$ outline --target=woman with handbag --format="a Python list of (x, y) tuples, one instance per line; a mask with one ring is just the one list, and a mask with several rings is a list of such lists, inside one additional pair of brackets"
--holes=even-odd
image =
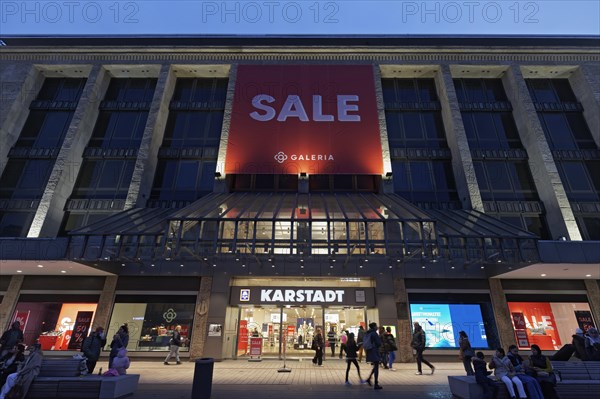
[(466, 372), (468, 376), (475, 375), (474, 371), (472, 367), (472, 363), (471, 361), (474, 355), (474, 351), (469, 341), (468, 336), (465, 331), (459, 331), (459, 356), (463, 363)]
[(325, 345), (323, 336), (320, 328), (317, 328), (315, 334), (313, 338), (312, 349), (315, 350), (315, 355), (312, 361), (313, 365), (318, 366), (322, 366), (323, 358), (323, 349)]
[(526, 372), (530, 375), (535, 377), (539, 383), (545, 399), (558, 399), (558, 395), (555, 389), (557, 380), (550, 361), (548, 357), (542, 355), (541, 350), (538, 345), (531, 345), (531, 351), (532, 353), (529, 357), (529, 367)]

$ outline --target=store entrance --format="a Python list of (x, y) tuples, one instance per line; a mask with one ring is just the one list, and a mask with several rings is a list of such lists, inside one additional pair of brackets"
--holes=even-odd
[(354, 332), (357, 336), (359, 325), (365, 326), (366, 314), (366, 307), (336, 307), (324, 308), (320, 306), (257, 306), (245, 305), (240, 307), (236, 358), (250, 358), (250, 337), (262, 337), (262, 357), (271, 358), (282, 358), (285, 352), (286, 358), (311, 358), (315, 355), (311, 346), (316, 327), (321, 329), (327, 342), (327, 332), (334, 330), (335, 341), (328, 342), (326, 356), (339, 356), (340, 338), (344, 331)]

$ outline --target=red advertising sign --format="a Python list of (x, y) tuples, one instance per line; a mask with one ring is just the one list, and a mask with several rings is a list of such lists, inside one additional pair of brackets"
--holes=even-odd
[(21, 311), (17, 310), (15, 313), (15, 316), (12, 322), (17, 321), (20, 323), (20, 328), (23, 332), (25, 330), (29, 316), (30, 311)]
[(71, 337), (68, 342), (68, 349), (80, 349), (83, 341), (88, 335), (92, 320), (94, 312), (90, 311), (79, 311), (77, 314)]
[(251, 337), (250, 340), (250, 352), (249, 354), (251, 357), (256, 356), (261, 356), (262, 352), (262, 348), (263, 338), (257, 337)]
[(516, 330), (515, 332), (517, 343), (520, 348), (526, 348), (530, 347), (530, 346), (526, 330)]
[(237, 72), (235, 90), (224, 173), (289, 174), (381, 174), (383, 170), (382, 151), (373, 70), (370, 65), (239, 65)]
[(524, 330), (527, 328), (525, 320), (523, 313), (518, 313), (514, 312), (516, 313), (512, 313), (512, 316), (515, 330)]

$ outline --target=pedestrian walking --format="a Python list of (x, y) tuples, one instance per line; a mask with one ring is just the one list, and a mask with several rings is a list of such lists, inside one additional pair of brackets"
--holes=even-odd
[(345, 377), (345, 385), (352, 385), (349, 381), (349, 374), (352, 363), (355, 365), (359, 378), (360, 384), (364, 384), (367, 382), (362, 379), (359, 365), (357, 361), (357, 354), (358, 346), (355, 340), (354, 333), (349, 333), (346, 340), (345, 348), (347, 367)]
[(100, 356), (102, 348), (106, 345), (106, 340), (103, 327), (98, 326), (87, 338), (83, 341), (81, 351), (86, 358), (86, 364), (89, 375), (93, 373), (95, 366)]
[(340, 336), (340, 348), (339, 357), (341, 360), (344, 352), (345, 352), (347, 343), (348, 335), (349, 332), (346, 329)]
[(426, 347), (426, 335), (424, 331), (418, 322), (414, 322), (414, 330), (412, 338), (411, 346), (416, 352), (416, 358), (418, 371), (414, 374), (418, 375), (422, 375), (422, 362), (426, 365), (431, 368), (431, 374), (434, 374), (435, 370), (435, 367), (423, 357), (423, 352)]
[(179, 353), (179, 349), (183, 343), (182, 338), (180, 333), (181, 329), (181, 325), (177, 325), (174, 330), (171, 338), (169, 342), (169, 346), (170, 350), (167, 356), (164, 361), (164, 365), (169, 365), (168, 360), (173, 357), (176, 359), (176, 364), (179, 365), (181, 364)]
[(385, 334), (386, 332), (385, 327), (381, 326), (378, 329), (378, 333), (380, 338), (382, 342), (382, 344), (379, 350), (381, 359), (380, 364), (384, 369), (388, 369), (388, 354), (387, 349), (385, 343)]
[(334, 357), (335, 355), (336, 338), (336, 334), (333, 325), (332, 327), (331, 325), (330, 330), (327, 334), (327, 336), (328, 344), (331, 350), (331, 356)]
[(391, 332), (391, 327), (387, 326), (385, 330), (386, 330), (384, 337), (384, 341), (383, 343), (386, 349), (388, 356), (388, 367), (390, 371), (396, 371), (393, 368), (393, 364), (396, 358), (397, 345), (394, 336)]
[(363, 343), (365, 333), (366, 333), (364, 328), (361, 324), (359, 327), (357, 338), (358, 352), (358, 363), (362, 362), (363, 352), (364, 352)]
[(315, 355), (312, 361), (313, 365), (318, 366), (322, 366), (323, 359), (323, 355), (324, 339), (320, 328), (316, 328), (314, 337), (313, 338), (312, 349), (315, 350)]
[(366, 381), (370, 386), (372, 385), (371, 381), (371, 377), (374, 376), (374, 390), (382, 389), (378, 382), (379, 370), (379, 364), (381, 360), (380, 352), (379, 350), (382, 345), (380, 337), (378, 333), (377, 323), (373, 322), (369, 324), (369, 329), (365, 335), (363, 341), (363, 345), (366, 352), (366, 361), (371, 363), (373, 367)]
[(465, 331), (459, 331), (459, 358), (462, 360), (464, 368), (468, 376), (469, 375), (473, 375), (475, 374), (472, 367), (472, 359), (474, 355), (474, 351), (469, 341), (468, 336)]

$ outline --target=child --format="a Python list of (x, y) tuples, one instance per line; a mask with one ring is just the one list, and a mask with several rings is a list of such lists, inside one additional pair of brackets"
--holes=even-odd
[(483, 399), (491, 399), (496, 397), (497, 391), (497, 387), (495, 384), (488, 376), (492, 372), (488, 372), (486, 366), (486, 362), (484, 359), (484, 355), (480, 350), (472, 360), (476, 382), (482, 387), (483, 391)]
[(117, 357), (113, 360), (112, 368), (116, 369), (119, 375), (125, 375), (126, 373), (126, 369), (128, 369), (130, 365), (130, 361), (128, 357), (127, 356), (127, 349), (125, 348), (121, 348), (118, 353)]

